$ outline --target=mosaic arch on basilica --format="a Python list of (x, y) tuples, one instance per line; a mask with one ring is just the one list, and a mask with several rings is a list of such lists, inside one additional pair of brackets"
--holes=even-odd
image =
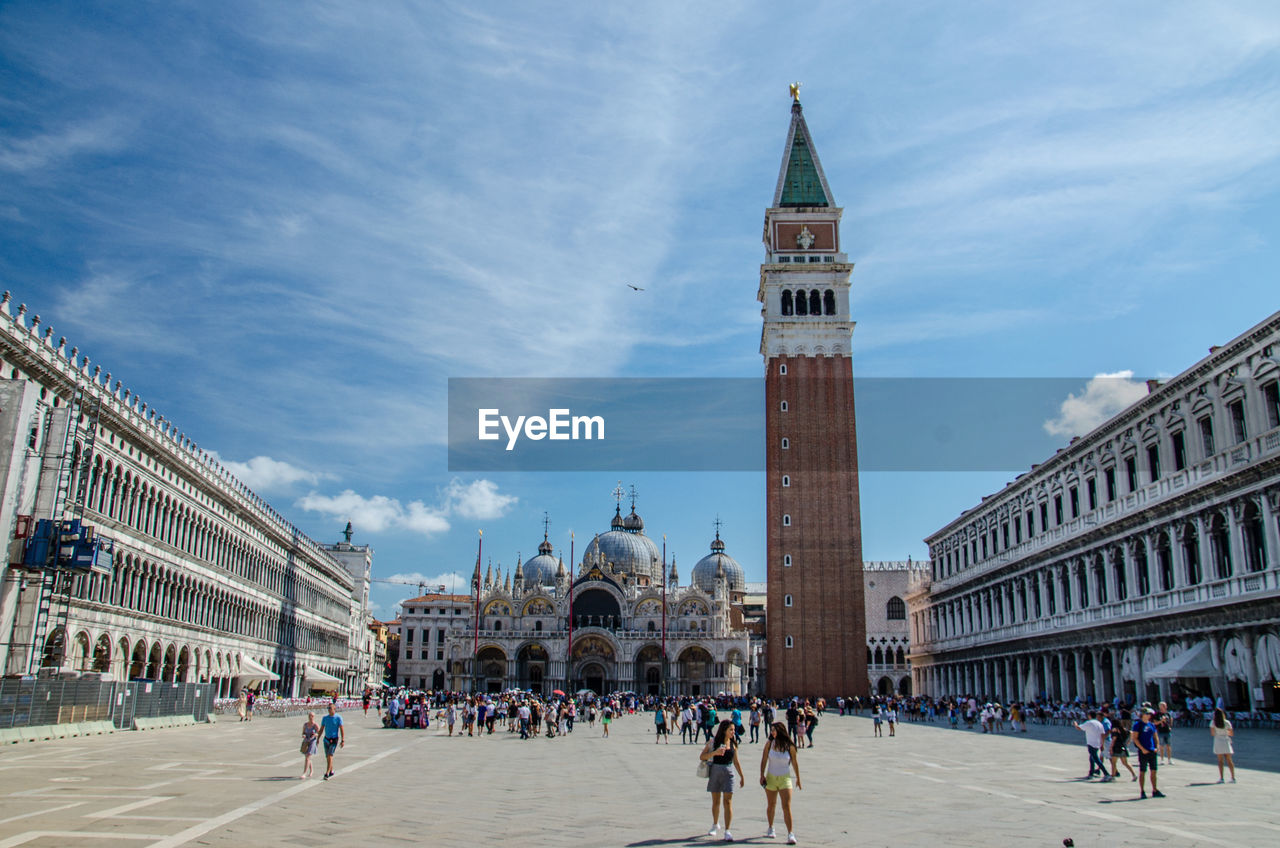
[(742, 567), (726, 552), (718, 528), (709, 553), (694, 566), (689, 583), (681, 585), (674, 556), (664, 569), (661, 548), (647, 535), (633, 495), (630, 514), (622, 515), (620, 497), (608, 530), (592, 538), (575, 568), (568, 567), (544, 535), (536, 556), (505, 573), (488, 565), (482, 577), (478, 568), (472, 582), (479, 599), (478, 634), (472, 621), (445, 634), (449, 685), (451, 689), (495, 692), (518, 687), (548, 694), (552, 690), (632, 691), (644, 694), (746, 694), (756, 676), (741, 607), (746, 585)]

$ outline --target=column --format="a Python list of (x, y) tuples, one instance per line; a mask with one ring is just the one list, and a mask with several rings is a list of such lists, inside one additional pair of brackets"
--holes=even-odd
[(1261, 499), (1261, 509), (1264, 525), (1264, 535), (1269, 570), (1280, 568), (1280, 526), (1277, 522), (1277, 517), (1280, 513), (1280, 490), (1266, 491)]
[(1075, 689), (1073, 697), (1086, 695), (1086, 679), (1084, 675), (1083, 663), (1084, 651), (1074, 651), (1072, 654), (1075, 665)]
[(1244, 551), (1244, 534), (1241, 525), (1247, 500), (1242, 498), (1231, 502), (1227, 514), (1227, 520), (1229, 547), (1231, 552), (1232, 570), (1233, 575), (1247, 574), (1247, 561)]
[(1119, 649), (1113, 647), (1111, 651), (1112, 657), (1112, 689), (1114, 696), (1124, 700), (1124, 694), (1123, 677), (1122, 670), (1123, 658), (1125, 649), (1122, 645)]
[[(1188, 565), (1184, 548), (1185, 522), (1178, 520), (1164, 528), (1167, 532), (1170, 549), (1171, 565), (1174, 576), (1174, 587), (1179, 588), (1189, 586)], [(1153, 546), (1149, 551), (1154, 561), (1159, 562)], [(1149, 538), (1154, 538), (1151, 534), (1147, 534)]]
[[(1213, 561), (1211, 544), (1208, 535), (1208, 528), (1204, 513), (1199, 513), (1194, 516), (1194, 521), (1197, 533), (1197, 542), (1201, 572), (1202, 583), (1218, 579), (1215, 565)], [(1161, 687), (1163, 693), (1167, 687)]]
[(1138, 642), (1133, 647), (1136, 659), (1135, 668), (1135, 694), (1136, 704), (1140, 705), (1146, 698), (1146, 685), (1143, 667), (1144, 652), (1146, 647), (1142, 642)]
[(1071, 603), (1072, 610), (1081, 610), (1086, 605), (1079, 592), (1079, 585), (1078, 574), (1079, 570), (1082, 566), (1082, 560), (1079, 558), (1073, 558), (1067, 564), (1066, 568), (1068, 584), (1068, 591)]
[(1107, 698), (1104, 675), (1101, 662), (1102, 649), (1090, 649), (1090, 653), (1093, 665), (1093, 694), (1095, 702), (1100, 705), (1106, 702)]
[(1058, 651), (1059, 669), (1059, 699), (1065, 701), (1070, 700), (1072, 696), (1072, 684), (1068, 678), (1067, 665), (1067, 651)]
[[(1141, 589), (1141, 583), (1138, 572), (1138, 559), (1136, 555), (1136, 547), (1139, 541), (1131, 537), (1121, 541), (1120, 554), (1126, 579), (1128, 599), (1142, 596)], [(1151, 566), (1150, 557), (1148, 557), (1147, 569), (1148, 589), (1150, 588)]]

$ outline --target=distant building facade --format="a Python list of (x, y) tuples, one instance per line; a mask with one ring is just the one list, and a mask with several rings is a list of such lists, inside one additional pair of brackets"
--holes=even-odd
[[(308, 670), (350, 681), (350, 666), (365, 662), (352, 656), (353, 578), (341, 562), (294, 527), (171, 424), (78, 353), (22, 307), (13, 311), (7, 291), (0, 302), (0, 524), (7, 556), (0, 591), (0, 665), (8, 675), (43, 668), (95, 673), (115, 678), (211, 683), (224, 696), (246, 685), (292, 694), (300, 690)], [(66, 519), (79, 512), (96, 537), (114, 544), (114, 562), (103, 572), (82, 571), (76, 574), (39, 631), (43, 573), (24, 562), (34, 522), (42, 518)]]
[(409, 599), (401, 603), (399, 648), (395, 682), (399, 685), (422, 690), (444, 690), (449, 682), (449, 663), (447, 643), (450, 636), (461, 639), (471, 619), (474, 608), (474, 597), (467, 595), (433, 593)]
[(911, 657), (915, 689), (932, 695), (974, 693), (1010, 700), (1037, 697), (1174, 701), (1192, 693), (1219, 696), (1235, 708), (1280, 707), (1280, 325), (1278, 312), (1168, 381), (1149, 384), (1149, 394), (928, 537), (933, 572), (908, 598), (914, 648)]
[(911, 635), (907, 612), (906, 598), (916, 583), (929, 572), (930, 564), (926, 561), (917, 563), (909, 560), (863, 562), (863, 574), (867, 641), (866, 659), (870, 692), (880, 695), (912, 695), (913, 691), (909, 660)]

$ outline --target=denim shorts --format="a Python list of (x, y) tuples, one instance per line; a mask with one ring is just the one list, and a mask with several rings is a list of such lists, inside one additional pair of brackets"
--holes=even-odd
[(707, 791), (714, 793), (727, 793), (731, 794), (734, 790), (735, 781), (733, 768), (729, 765), (721, 765), (712, 763), (710, 767), (710, 772), (707, 785)]

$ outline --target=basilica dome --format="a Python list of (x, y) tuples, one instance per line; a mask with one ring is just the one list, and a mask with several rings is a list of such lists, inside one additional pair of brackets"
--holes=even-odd
[(544, 536), (544, 540), (539, 546), (537, 555), (523, 564), (523, 571), (525, 587), (546, 586), (555, 586), (559, 562), (552, 554), (552, 546)]
[(721, 540), (718, 531), (712, 544), (710, 553), (699, 561), (694, 567), (691, 574), (692, 583), (709, 594), (714, 594), (717, 579), (721, 569), (728, 582), (728, 592), (745, 592), (745, 575), (741, 566), (730, 556), (724, 552), (725, 546)]
[(611, 523), (611, 530), (595, 537), (584, 552), (583, 560), (584, 564), (594, 561), (611, 562), (619, 573), (637, 577), (645, 577), (658, 586), (662, 580), (662, 553), (653, 541), (643, 533), (644, 523), (632, 508), (631, 514), (623, 518), (618, 510)]

